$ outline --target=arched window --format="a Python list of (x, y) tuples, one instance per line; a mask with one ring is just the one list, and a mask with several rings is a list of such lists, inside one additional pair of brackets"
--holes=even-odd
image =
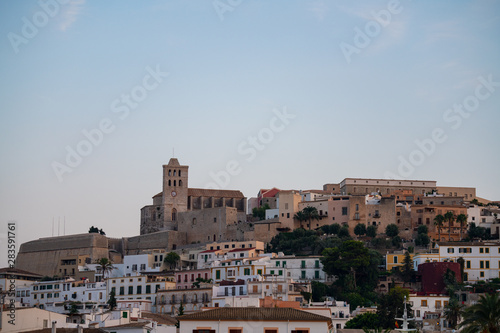
[(174, 176), (176, 176), (176, 170), (174, 170), (173, 175)]
[(182, 180), (179, 180), (179, 186), (182, 186)]
[(172, 210), (172, 221), (176, 221), (176, 217), (177, 211), (174, 207)]
[(171, 186), (171, 180), (168, 180), (168, 186)]
[(171, 170), (168, 171), (168, 176), (171, 176)]
[(165, 304), (165, 296), (163, 295), (162, 294), (160, 304)]
[(192, 223), (194, 225), (196, 225), (197, 221), (197, 219), (195, 218), (193, 218)]
[(213, 238), (214, 243), (216, 240), (216, 235), (214, 233)]
[(176, 180), (173, 181), (173, 185), (175, 188), (176, 184)]
[(185, 305), (187, 302), (187, 297), (184, 293), (182, 296), (182, 301)]
[(176, 302), (175, 294), (173, 294), (171, 298), (171, 303), (173, 304), (177, 303)]
[(180, 178), (181, 176), (181, 170), (179, 170), (178, 175)]

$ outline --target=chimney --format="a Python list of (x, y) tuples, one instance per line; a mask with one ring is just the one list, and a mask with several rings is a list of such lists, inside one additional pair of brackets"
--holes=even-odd
[(51, 325), (52, 323), (51, 329), (51, 333), (56, 333), (56, 325), (57, 321), (52, 321)]

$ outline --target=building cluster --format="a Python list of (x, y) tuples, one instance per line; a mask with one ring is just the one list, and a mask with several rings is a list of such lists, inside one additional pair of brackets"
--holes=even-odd
[[(410, 254), (414, 270), (418, 273), (418, 285), (412, 285), (410, 296), (415, 318), (421, 322), (424, 330), (444, 325), (442, 312), (449, 300), (443, 285), (443, 271), (452, 270), (465, 282), (472, 283), (500, 278), (500, 247), (497, 241), (463, 241), (471, 224), (488, 229), (493, 237), (500, 235), (499, 205), (477, 196), (475, 188), (463, 187), (439, 187), (435, 181), (346, 178), (339, 183), (328, 183), (320, 190), (299, 190), (261, 189), (255, 198), (247, 199), (241, 191), (192, 188), (188, 187), (189, 168), (173, 158), (163, 168), (163, 191), (153, 196), (153, 204), (141, 208), (140, 235), (118, 239), (95, 233), (44, 238), (21, 244), (14, 269), (0, 269), (2, 291), (8, 290), (8, 281), (15, 280), (15, 303), (20, 315), (27, 315), (34, 320), (26, 320), (23, 332), (33, 328), (71, 328), (82, 327), (116, 332), (133, 328), (141, 332), (176, 332), (177, 317), (181, 323), (181, 332), (247, 332), (246, 324), (262, 332), (330, 332), (344, 328), (345, 323), (356, 314), (374, 310), (361, 308), (353, 312), (345, 301), (327, 298), (319, 304), (309, 299), (313, 281), (330, 284), (336, 279), (324, 273), (320, 256), (299, 256), (267, 251), (267, 245), (274, 236), (300, 228), (315, 230), (327, 225), (338, 224), (347, 228), (352, 236), (357, 225), (375, 228), (378, 235), (383, 236), (388, 225), (397, 225), (401, 238), (411, 244), (420, 226), (425, 226), (434, 246), (418, 248)], [(406, 251), (385, 253), (385, 270), (401, 269)], [(390, 285), (401, 283), (382, 274), (379, 283), (378, 292), (387, 292)], [(313, 208), (317, 214), (313, 219), (300, 219), (299, 212)], [(464, 302), (474, 302), (474, 293), (460, 295)], [(96, 262), (102, 258), (109, 259), (113, 267), (104, 267)], [(456, 218), (435, 222), (448, 213)], [(259, 218), (251, 212), (264, 210), (264, 218)], [(466, 216), (465, 220), (455, 219), (460, 215)]]

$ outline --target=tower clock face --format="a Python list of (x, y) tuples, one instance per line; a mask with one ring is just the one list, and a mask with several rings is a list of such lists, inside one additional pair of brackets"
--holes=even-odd
[(178, 194), (174, 191), (172, 191), (171, 194), (172, 197), (174, 197)]

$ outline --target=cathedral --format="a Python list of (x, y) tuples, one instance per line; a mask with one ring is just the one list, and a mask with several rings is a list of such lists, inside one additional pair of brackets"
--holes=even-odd
[(186, 244), (241, 238), (238, 234), (238, 228), (227, 228), (246, 222), (246, 212), (247, 200), (241, 191), (233, 190), (227, 190), (192, 188), (188, 187), (189, 166), (181, 165), (176, 158), (171, 158), (168, 164), (163, 166), (163, 188), (161, 192), (153, 196), (153, 204), (141, 208), (141, 219), (140, 234), (143, 235), (161, 231), (177, 231), (181, 237), (186, 236)]

